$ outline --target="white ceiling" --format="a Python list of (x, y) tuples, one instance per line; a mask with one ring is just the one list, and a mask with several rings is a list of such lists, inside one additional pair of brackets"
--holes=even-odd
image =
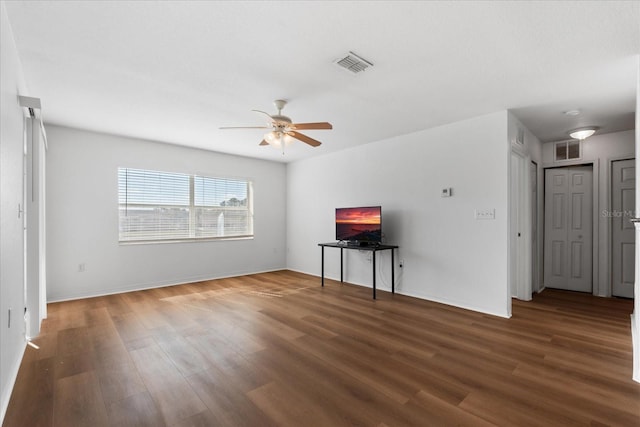
[[(640, 34), (640, 2), (587, 1), (583, 2), (416, 2), (379, 1), (263, 2), (106, 1), (68, 2), (7, 2), (6, 6), (31, 96), (41, 97), (45, 122), (279, 161), (293, 161), (510, 108), (542, 141), (566, 139), (568, 130), (584, 125), (598, 125), (602, 133), (633, 129)], [(316, 149), (299, 142), (289, 147), (285, 156), (271, 147), (259, 147), (261, 130), (218, 130), (220, 126), (265, 125), (264, 117), (249, 110), (258, 109), (276, 113), (271, 101), (281, 98), (290, 101), (283, 112), (297, 122), (330, 121), (335, 129), (304, 132), (324, 143)], [(373, 67), (355, 76), (332, 64), (350, 50), (374, 63)], [(577, 118), (562, 114), (571, 108), (583, 111)]]

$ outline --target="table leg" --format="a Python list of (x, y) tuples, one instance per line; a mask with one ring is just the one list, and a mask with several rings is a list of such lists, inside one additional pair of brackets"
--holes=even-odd
[(321, 286), (324, 287), (324, 246), (321, 246)]
[(395, 289), (394, 270), (394, 265), (395, 267), (394, 258), (394, 250), (392, 247), (391, 252), (391, 273), (392, 289), (392, 293), (395, 293), (394, 287)]
[(372, 257), (373, 275), (373, 299), (376, 299), (376, 250), (372, 251)]
[(340, 280), (342, 284), (343, 280), (343, 248), (340, 248), (340, 258), (341, 264), (340, 262), (341, 269)]

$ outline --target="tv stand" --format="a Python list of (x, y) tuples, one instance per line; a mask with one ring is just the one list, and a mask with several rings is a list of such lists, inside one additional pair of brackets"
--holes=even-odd
[(391, 285), (392, 293), (395, 293), (395, 282), (394, 274), (395, 270), (394, 255), (394, 250), (398, 248), (398, 246), (394, 245), (372, 244), (368, 242), (356, 242), (359, 243), (365, 243), (364, 247), (359, 244), (353, 244), (341, 242), (335, 243), (320, 243), (317, 245), (321, 247), (321, 286), (324, 287), (324, 248), (327, 247), (340, 248), (340, 280), (343, 284), (343, 250), (347, 249), (368, 251), (372, 252), (372, 268), (373, 290), (373, 299), (376, 299), (376, 252), (386, 250), (391, 250)]

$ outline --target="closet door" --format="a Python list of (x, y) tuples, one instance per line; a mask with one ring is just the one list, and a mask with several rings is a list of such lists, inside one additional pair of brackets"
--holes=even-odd
[(635, 159), (612, 162), (612, 215), (611, 219), (612, 241), (612, 295), (621, 297), (634, 298), (635, 267), (635, 227), (628, 219), (635, 217)]
[(592, 212), (592, 166), (580, 166), (554, 169), (546, 169), (545, 174), (545, 253), (544, 260), (545, 287), (584, 292), (592, 292), (592, 231), (593, 227)]

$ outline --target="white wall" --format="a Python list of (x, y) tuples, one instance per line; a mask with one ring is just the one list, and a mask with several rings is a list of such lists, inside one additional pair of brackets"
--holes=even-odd
[[(26, 343), (24, 334), (25, 326), (22, 313), (24, 308), (24, 256), (23, 221), (18, 216), (18, 206), (23, 204), (23, 159), (24, 147), (23, 130), (24, 122), (22, 109), (18, 106), (18, 95), (27, 95), (21, 66), (3, 1), (0, 5), (0, 103), (0, 194), (1, 198), (0, 211), (0, 391), (0, 424), (4, 418), (12, 389)], [(9, 328), (9, 309), (11, 309), (11, 324)]]
[[(405, 266), (401, 271), (396, 267), (396, 292), (506, 317), (510, 315), (510, 294), (507, 277), (507, 219), (509, 146), (507, 136), (507, 111), (495, 113), (318, 157), (289, 164), (287, 186), (287, 266), (292, 269), (320, 276), (320, 250), (317, 243), (335, 241), (334, 217), (335, 207), (382, 205), (383, 231), (388, 243), (400, 245), (397, 260), (404, 259)], [(367, 254), (346, 250), (346, 281), (371, 287), (371, 265), (367, 260)], [(380, 272), (378, 284), (381, 289), (390, 289), (389, 252), (382, 252), (378, 255)], [(326, 248), (326, 276), (339, 280), (339, 250)], [(474, 220), (474, 209), (495, 209), (496, 220)], [(441, 198), (441, 190), (447, 187), (453, 188), (453, 197)]]
[(594, 191), (594, 196), (597, 200), (594, 217), (596, 230), (594, 234), (594, 260), (598, 260), (594, 265), (593, 286), (595, 295), (604, 296), (611, 296), (611, 277), (610, 256), (611, 252), (610, 241), (610, 217), (602, 214), (604, 210), (611, 210), (610, 202), (611, 198), (611, 161), (620, 159), (635, 158), (635, 130), (598, 135), (597, 134), (583, 141), (581, 160), (557, 163), (554, 159), (554, 142), (543, 143), (543, 162), (545, 167), (551, 167), (589, 162), (593, 162), (594, 176), (598, 183), (597, 187)]
[[(77, 298), (171, 284), (181, 283), (285, 268), (285, 194), (286, 168), (284, 164), (222, 154), (159, 143), (48, 125), (47, 132), (49, 147), (47, 162), (47, 242), (48, 262), (47, 281), (49, 301)], [(118, 243), (117, 167), (127, 167), (208, 175), (250, 178), (254, 183), (254, 240), (122, 245)], [(85, 263), (85, 272), (78, 272), (80, 263)]]
[(516, 141), (519, 128), (524, 130), (524, 143), (522, 146), (522, 150), (535, 162), (541, 167), (543, 160), (542, 147), (543, 145), (537, 137), (526, 128), (518, 118), (511, 113), (508, 113), (508, 138), (512, 147), (520, 146)]
[[(522, 123), (516, 116), (509, 112), (508, 115), (508, 139), (512, 147), (521, 148), (522, 151), (541, 167), (543, 161), (542, 146), (543, 146), (539, 139), (525, 127)], [(524, 129), (524, 141), (523, 145), (518, 144), (516, 140), (518, 133), (518, 129)]]

